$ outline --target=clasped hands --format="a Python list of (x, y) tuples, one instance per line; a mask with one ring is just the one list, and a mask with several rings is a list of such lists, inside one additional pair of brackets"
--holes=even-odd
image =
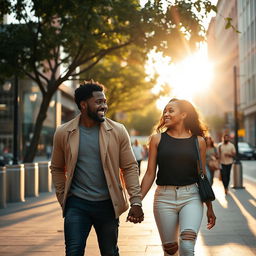
[(130, 208), (126, 221), (129, 221), (133, 223), (141, 223), (144, 219), (144, 214), (141, 206), (135, 205), (134, 205)]

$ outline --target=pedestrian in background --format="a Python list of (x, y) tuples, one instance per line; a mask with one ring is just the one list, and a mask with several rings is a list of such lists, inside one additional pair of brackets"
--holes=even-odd
[[(101, 255), (119, 256), (119, 250), (117, 245), (119, 221), (119, 216), (128, 209), (128, 203), (124, 195), (120, 176), (122, 176), (129, 194), (131, 207), (127, 219), (132, 222), (137, 223), (142, 221), (144, 217), (141, 205), (141, 197), (137, 163), (132, 150), (128, 133), (122, 124), (113, 121), (105, 117), (107, 109), (107, 104), (103, 85), (90, 80), (75, 90), (75, 101), (81, 113), (72, 120), (58, 127), (54, 136), (53, 150), (51, 162), (51, 167), (53, 182), (55, 186), (57, 198), (63, 210), (64, 222), (64, 231), (67, 256), (84, 255), (84, 250), (86, 245), (86, 241), (92, 226), (94, 226), (96, 232)], [(120, 175), (120, 169), (122, 169), (122, 175)]]
[(208, 136), (206, 138), (206, 174), (209, 181), (212, 186), (213, 184), (214, 172), (220, 169), (220, 165), (219, 160), (218, 151), (214, 144), (212, 137)]
[(46, 153), (47, 159), (50, 159), (52, 151), (52, 146), (51, 145), (47, 145), (46, 148)]
[(143, 144), (143, 160), (147, 161), (148, 159), (148, 146), (145, 144)]
[(141, 172), (141, 162), (143, 159), (143, 152), (144, 154), (143, 150), (144, 151), (142, 147), (137, 139), (136, 138), (132, 146), (132, 147), (136, 160), (138, 164), (139, 172), (139, 176)]
[[(170, 255), (178, 255), (178, 248), (181, 256), (190, 256), (194, 255), (194, 249), (197, 236), (201, 223), (203, 215), (203, 204), (201, 201), (197, 186), (198, 172), (198, 155), (195, 140), (198, 139), (204, 172), (205, 172), (206, 150), (206, 144), (204, 138), (204, 128), (194, 107), (191, 103), (185, 100), (173, 99), (166, 105), (156, 130), (158, 134), (152, 135), (149, 147), (149, 157), (147, 170), (143, 178), (141, 188), (142, 194), (142, 198), (144, 198), (155, 180), (157, 167), (158, 167), (156, 182), (157, 186), (154, 199), (154, 213), (155, 219), (161, 239), (165, 256)], [(215, 224), (215, 215), (210, 201), (206, 203), (207, 209), (208, 229), (211, 229)]]
[(228, 193), (228, 189), (230, 181), (230, 177), (231, 169), (234, 159), (236, 152), (235, 146), (230, 142), (230, 138), (229, 134), (225, 134), (223, 137), (223, 142), (221, 142), (218, 146), (220, 158), (221, 168), (221, 176), (226, 196)]

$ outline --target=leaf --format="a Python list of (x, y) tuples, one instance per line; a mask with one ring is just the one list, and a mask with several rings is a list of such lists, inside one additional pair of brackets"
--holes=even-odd
[(232, 27), (231, 21), (232, 23), (232, 18), (228, 17), (226, 17), (225, 20), (226, 22), (225, 29), (228, 29)]
[(212, 5), (211, 9), (216, 13), (218, 12), (217, 6), (213, 5)]

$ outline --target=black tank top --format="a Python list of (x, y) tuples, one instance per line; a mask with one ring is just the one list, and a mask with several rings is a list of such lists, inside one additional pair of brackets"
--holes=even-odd
[(162, 186), (166, 185), (181, 186), (189, 185), (197, 182), (197, 152), (195, 142), (195, 137), (193, 136), (189, 138), (176, 138), (169, 136), (166, 132), (161, 134), (161, 139), (158, 146), (157, 160), (158, 170), (156, 184)]

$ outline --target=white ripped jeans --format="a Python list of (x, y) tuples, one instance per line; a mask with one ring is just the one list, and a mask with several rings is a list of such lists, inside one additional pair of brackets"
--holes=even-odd
[(198, 188), (196, 184), (184, 186), (158, 186), (155, 192), (154, 201), (154, 213), (155, 219), (158, 229), (162, 243), (163, 249), (165, 244), (178, 243), (179, 247), (178, 251), (174, 254), (169, 254), (164, 250), (166, 256), (172, 255), (179, 256), (193, 256), (196, 239), (183, 239), (185, 237), (178, 235), (185, 231), (195, 233), (195, 237), (198, 234), (202, 219), (203, 215), (203, 205), (200, 199)]

